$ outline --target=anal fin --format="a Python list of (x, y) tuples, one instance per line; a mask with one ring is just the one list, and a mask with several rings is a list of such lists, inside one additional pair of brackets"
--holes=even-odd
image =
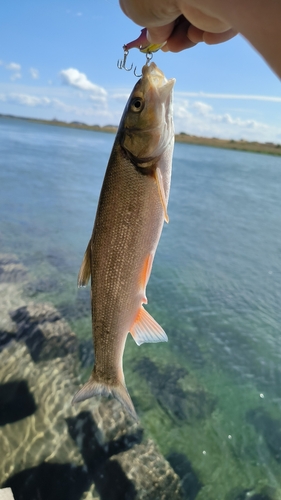
[(133, 325), (130, 330), (130, 332), (135, 341), (137, 345), (141, 345), (143, 343), (148, 343), (167, 342), (168, 338), (165, 332), (162, 328), (146, 310), (141, 306), (139, 310), (135, 321)]
[(91, 240), (90, 240), (86, 249), (80, 269), (78, 275), (78, 279), (77, 281), (78, 287), (84, 287), (88, 284), (91, 274)]

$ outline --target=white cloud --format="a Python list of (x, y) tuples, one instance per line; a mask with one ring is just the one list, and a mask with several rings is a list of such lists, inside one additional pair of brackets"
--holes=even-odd
[(281, 102), (281, 97), (273, 96), (254, 95), (234, 94), (218, 94), (202, 92), (177, 92), (177, 96), (182, 97), (199, 97), (217, 99), (224, 99), (247, 100), (254, 100), (272, 102)]
[(119, 92), (121, 93), (116, 92), (118, 93), (113, 93), (110, 97), (115, 100), (124, 102), (128, 102), (127, 101), (130, 95), (130, 92)]
[(21, 65), (17, 63), (12, 62), (10, 63), (5, 65), (6, 69), (7, 69), (12, 72), (12, 74), (10, 78), (11, 81), (14, 81), (21, 78), (22, 76), (20, 72), (21, 70)]
[(205, 103), (201, 102), (197, 101), (199, 102), (194, 102), (191, 107), (196, 110), (199, 114), (204, 116), (206, 115), (213, 109), (212, 106), (209, 105)]
[(10, 93), (8, 94), (0, 94), (0, 101), (5, 102), (11, 103), (18, 104), (31, 107), (40, 106), (47, 106), (51, 104), (52, 100), (46, 97), (39, 97), (25, 94), (15, 93)]
[(21, 78), (22, 77), (21, 73), (13, 73), (10, 78), (11, 81), (14, 81)]
[[(91, 105), (82, 106), (69, 104), (62, 101), (54, 97), (38, 96), (24, 93), (10, 92), (6, 93), (0, 93), (0, 102), (8, 104), (8, 105), (21, 106), (31, 109), (38, 108), (40, 109), (45, 108), (53, 109), (62, 113), (61, 118), (63, 120), (68, 120), (72, 121), (73, 119), (78, 117), (80, 119), (87, 118), (92, 121), (95, 117), (95, 123), (103, 123), (111, 122), (113, 117), (112, 113), (107, 110), (105, 106), (99, 108), (95, 106)], [(40, 111), (42, 114), (42, 118), (44, 118), (44, 112)], [(27, 111), (27, 116), (29, 116), (29, 111)]]
[(29, 70), (30, 74), (33, 79), (38, 79), (39, 77), (39, 71), (36, 69), (31, 67)]
[(91, 93), (90, 97), (93, 101), (95, 99), (98, 100), (105, 100), (107, 96), (107, 93), (105, 89), (91, 82), (84, 73), (79, 72), (78, 70), (73, 68), (68, 68), (70, 69), (62, 70), (60, 73), (61, 78), (63, 83), (70, 86), (86, 91), (90, 91)]
[(174, 117), (176, 132), (184, 132), (193, 135), (197, 135), (207, 137), (217, 137), (227, 139), (241, 139), (241, 137), (247, 140), (256, 140), (262, 142), (275, 140), (278, 143), (278, 138), (281, 133), (281, 128), (263, 123), (251, 118), (243, 119), (238, 116), (232, 116), (229, 112), (225, 113), (216, 113), (213, 107), (203, 102), (197, 102), (191, 103), (187, 100), (175, 99), (174, 110)]
[(6, 65), (6, 69), (13, 71), (20, 72), (21, 70), (21, 65), (17, 63), (12, 62)]

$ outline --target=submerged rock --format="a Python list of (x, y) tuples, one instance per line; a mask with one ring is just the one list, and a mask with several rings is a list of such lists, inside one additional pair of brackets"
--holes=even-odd
[(56, 279), (49, 277), (45, 278), (41, 278), (34, 281), (30, 282), (27, 283), (24, 288), (25, 294), (31, 297), (41, 293), (48, 293), (57, 291), (61, 289), (61, 284)]
[(191, 424), (194, 420), (207, 417), (215, 409), (215, 401), (201, 386), (191, 386), (185, 389), (179, 384), (180, 380), (188, 376), (188, 372), (183, 368), (177, 368), (173, 366), (167, 366), (164, 370), (160, 370), (149, 358), (144, 357), (136, 363), (135, 368), (140, 375), (145, 378), (150, 387), (152, 393), (155, 397), (160, 405), (170, 416), (178, 421), (186, 421)]
[(26, 280), (28, 276), (28, 271), (26, 267), (22, 264), (21, 264), (16, 256), (12, 254), (0, 254), (0, 283), (17, 283), (22, 282)]
[[(182, 498), (179, 477), (158, 450), (155, 444), (150, 440), (143, 440), (143, 431), (139, 424), (127, 414), (116, 400), (94, 398), (76, 406), (71, 406), (71, 398), (79, 387), (75, 373), (76, 361), (72, 355), (34, 363), (25, 343), (13, 341), (0, 354), (0, 380), (4, 382), (0, 388), (0, 398), (6, 417), (0, 424), (0, 447), (1, 451), (0, 472), (0, 485), (12, 487), (16, 497), (26, 500), (36, 498), (57, 500), (134, 500), (178, 500)], [(21, 318), (26, 315), (26, 309), (17, 312), (16, 318)], [(32, 308), (34, 314), (29, 317), (39, 317)]]
[[(17, 329), (15, 322), (11, 318), (9, 312), (13, 309), (20, 306), (24, 305), (26, 302), (23, 297), (21, 288), (17, 284), (11, 283), (0, 283), (0, 336), (15, 333)], [(9, 341), (9, 339), (6, 340)]]
[(263, 408), (251, 409), (253, 410), (248, 411), (246, 415), (247, 421), (253, 425), (258, 433), (262, 435), (266, 443), (271, 454), (278, 463), (281, 463), (281, 425), (280, 420), (276, 420), (271, 417)]
[(80, 319), (86, 317), (91, 317), (91, 308), (90, 291), (90, 287), (84, 287), (86, 288), (81, 288), (77, 290), (77, 294), (75, 300), (72, 302), (68, 302), (61, 305), (59, 309), (63, 316), (68, 320), (75, 320)]
[(94, 363), (94, 351), (92, 338), (88, 340), (84, 340), (80, 341), (79, 346), (79, 357), (81, 364), (83, 368), (89, 367), (93, 367)]
[(57, 309), (48, 304), (42, 304), (32, 303), (15, 310), (10, 313), (12, 320), (17, 324), (16, 339), (25, 341), (32, 357), (35, 362), (61, 357), (77, 352), (78, 344), (77, 337), (71, 330), (68, 324), (61, 316)]
[(183, 453), (173, 452), (166, 457), (168, 461), (180, 478), (181, 482), (181, 486), (184, 500), (195, 500), (199, 492), (202, 487), (202, 485), (193, 469), (191, 464), (187, 457)]
[[(6, 391), (5, 401), (1, 402), (9, 407), (9, 421), (5, 420), (0, 428), (0, 447), (1, 451), (0, 472), (0, 485), (11, 476), (26, 469), (37, 466), (44, 461), (49, 461), (55, 459), (59, 463), (72, 463), (76, 465), (82, 465), (83, 461), (78, 449), (73, 446), (73, 442), (69, 434), (65, 418), (76, 415), (78, 410), (71, 406), (71, 397), (77, 389), (77, 382), (75, 374), (75, 363), (71, 356), (63, 359), (57, 359), (46, 362), (34, 363), (25, 344), (12, 341), (9, 346), (0, 353), (0, 379), (2, 383), (2, 395)], [(24, 384), (26, 397), (34, 401), (34, 407), (28, 416), (22, 415), (23, 387)], [(13, 391), (10, 390), (13, 385)]]
[[(69, 500), (178, 500), (182, 498), (179, 477), (151, 440), (144, 440), (142, 427), (127, 414), (116, 400), (95, 398), (73, 407), (71, 401), (79, 386), (76, 374), (78, 359), (78, 340), (59, 311), (49, 304), (26, 303), (23, 296), (27, 282), (2, 282), (0, 286), (0, 443), (1, 456), (0, 465), (0, 486), (11, 486), (17, 499), (27, 500), (31, 498)], [(81, 343), (80, 353), (84, 366), (93, 362), (92, 356), (86, 356), (86, 350), (93, 352), (92, 341)], [(15, 256), (2, 256), (1, 266), (21, 266)], [(16, 267), (6, 267), (2, 273), (2, 279), (8, 270), (12, 279), (19, 279), (20, 275), (13, 274)], [(80, 302), (86, 304), (87, 297), (85, 293)], [(83, 310), (83, 315), (89, 307), (88, 303)], [(81, 307), (77, 299), (77, 308)]]
[(122, 452), (110, 458), (111, 464), (116, 463), (120, 465), (122, 469), (133, 484), (137, 493), (135, 497), (138, 500), (181, 500), (183, 499), (179, 477), (160, 453), (154, 442), (150, 439), (135, 446), (126, 452)]

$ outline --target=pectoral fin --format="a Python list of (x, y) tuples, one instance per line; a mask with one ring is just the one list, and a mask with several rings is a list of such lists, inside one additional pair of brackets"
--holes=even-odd
[(161, 171), (159, 167), (157, 167), (155, 171), (155, 178), (157, 185), (161, 203), (163, 208), (164, 214), (164, 218), (167, 223), (169, 222), (169, 217), (167, 211), (167, 205), (162, 176)]
[(166, 334), (162, 328), (145, 309), (141, 306), (139, 310), (135, 321), (133, 325), (130, 330), (130, 332), (135, 341), (137, 345), (141, 345), (143, 343), (148, 343), (167, 342), (168, 338)]
[(91, 274), (91, 240), (90, 240), (85, 253), (83, 259), (79, 272), (77, 281), (78, 287), (84, 287), (88, 284)]
[(147, 303), (146, 290), (146, 286), (148, 282), (151, 272), (153, 261), (154, 256), (151, 252), (145, 260), (143, 268), (140, 277), (140, 287), (143, 293), (143, 296), (142, 303)]

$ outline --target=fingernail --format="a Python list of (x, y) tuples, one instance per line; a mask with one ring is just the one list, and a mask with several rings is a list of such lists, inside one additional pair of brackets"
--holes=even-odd
[(151, 43), (151, 37), (149, 32), (147, 29), (146, 36), (147, 40)]

